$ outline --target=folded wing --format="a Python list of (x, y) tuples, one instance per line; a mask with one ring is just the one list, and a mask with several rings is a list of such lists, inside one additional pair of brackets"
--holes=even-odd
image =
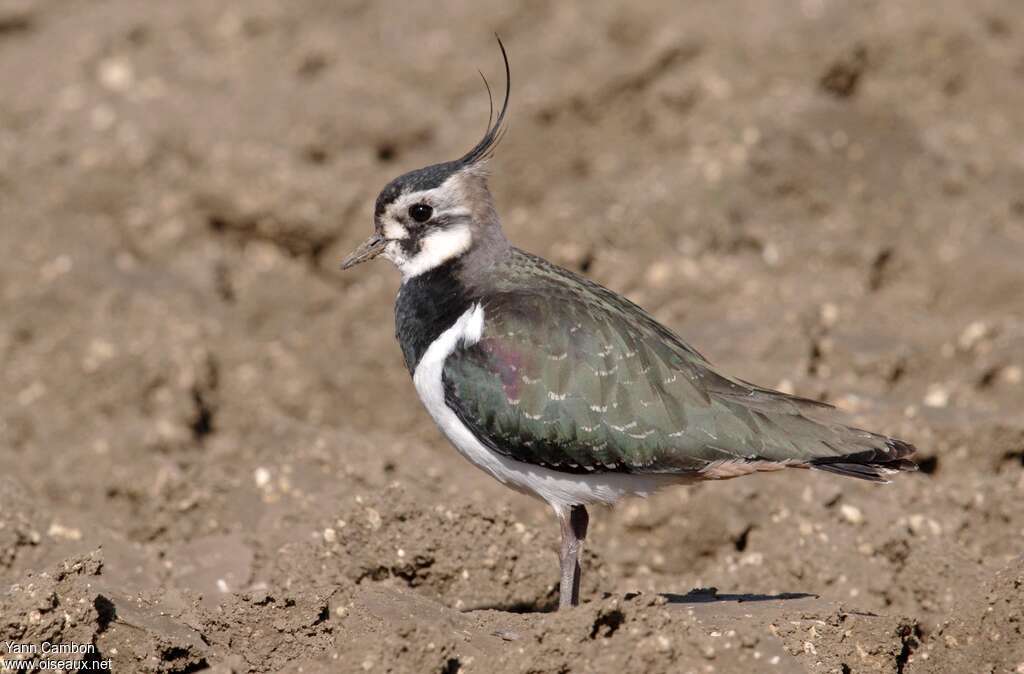
[(827, 405), (784, 394), (721, 375), (699, 354), (639, 308), (602, 287), (518, 251), (513, 263), (527, 268), (504, 277), (531, 279), (490, 294), (484, 305), (484, 330), (480, 342), (451, 354), (444, 367), (446, 400), (459, 416), (494, 451), (517, 460), (566, 472), (693, 473), (711, 477), (726, 477), (765, 467), (796, 465), (819, 468), (867, 479), (883, 479), (888, 471), (908, 468), (903, 458), (913, 452), (912, 446), (871, 433), (809, 418), (807, 412)]

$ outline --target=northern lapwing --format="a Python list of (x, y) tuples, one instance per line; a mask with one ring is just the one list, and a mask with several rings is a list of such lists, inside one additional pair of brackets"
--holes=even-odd
[(559, 608), (578, 604), (580, 576), (579, 554), (588, 526), (587, 504), (612, 504), (629, 495), (645, 496), (671, 485), (733, 478), (762, 471), (804, 467), (882, 483), (894, 472), (914, 469), (912, 444), (811, 416), (829, 405), (758, 386), (724, 374), (643, 309), (609, 289), (511, 245), (504, 234), (487, 181), (486, 163), (503, 133), (510, 92), (510, 71), (506, 51), (498, 40), (505, 63), (506, 88), (503, 106), (479, 143), (459, 159), (411, 171), (392, 180), (376, 199), (373, 234), (342, 263), (343, 270), (383, 255), (402, 273), (395, 309), (396, 335), (417, 393), (438, 427), (464, 457), (508, 487), (543, 499), (553, 508), (561, 527)]

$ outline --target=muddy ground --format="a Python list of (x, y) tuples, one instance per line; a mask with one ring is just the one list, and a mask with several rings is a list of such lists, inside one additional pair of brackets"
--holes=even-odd
[[(548, 3), (257, 1), (2, 0), (0, 18), (0, 641), (90, 644), (120, 672), (223, 672), (1024, 672), (1024, 6), (1017, 1), (755, 2)], [(799, 470), (677, 490), (592, 513), (582, 608), (555, 614), (557, 525), (543, 505), (508, 491), (465, 463), (442, 439), (418, 403), (391, 334), (397, 275), (384, 261), (342, 274), (337, 264), (369, 231), (376, 192), (397, 173), (462, 154), (482, 134), (488, 106), (476, 68), (502, 86), (495, 30), (510, 49), (514, 84), (510, 130), (493, 163), (492, 183), (508, 234), (519, 245), (583, 272), (640, 303), (732, 374), (834, 403), (856, 423), (912, 441), (920, 448), (921, 471), (882, 487)]]

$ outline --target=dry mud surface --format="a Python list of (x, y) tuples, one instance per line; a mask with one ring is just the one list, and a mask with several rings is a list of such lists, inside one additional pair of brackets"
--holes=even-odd
[[(222, 672), (1020, 672), (1024, 664), (1024, 9), (1019, 1), (796, 2), (435, 3), (2, 0), (0, 21), (0, 641), (92, 644), (120, 672)], [(592, 513), (582, 608), (556, 615), (556, 524), (545, 506), (505, 490), (459, 459), (422, 412), (391, 336), (396, 274), (382, 261), (342, 275), (337, 262), (369, 232), (375, 193), (396, 173), (461, 154), (482, 132), (488, 109), (476, 68), (502, 82), (494, 31), (505, 39), (514, 65), (511, 129), (493, 164), (493, 184), (507, 231), (518, 244), (585, 273), (640, 303), (734, 375), (833, 402), (856, 423), (910, 440), (921, 448), (922, 471), (883, 488), (799, 470), (677, 490)]]

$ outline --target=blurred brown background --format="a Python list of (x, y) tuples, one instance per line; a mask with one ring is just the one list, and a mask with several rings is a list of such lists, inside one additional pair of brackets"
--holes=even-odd
[[(573, 3), (2, 0), (0, 9), (0, 504), (0, 640), (90, 642), (121, 671), (578, 671), (758, 671), (769, 662), (775, 671), (1009, 671), (1024, 662), (1024, 563), (1024, 91), (1024, 6), (1017, 1)], [(858, 423), (919, 445), (924, 471), (883, 488), (798, 472), (702, 486), (596, 513), (588, 548), (587, 605), (569, 615), (530, 613), (555, 601), (555, 530), (545, 506), (505, 490), (457, 457), (422, 411), (391, 335), (397, 274), (384, 262), (341, 274), (338, 261), (370, 232), (375, 194), (395, 174), (460, 155), (483, 134), (489, 105), (476, 69), (503, 87), (496, 31), (510, 50), (513, 84), (510, 131), (492, 163), (492, 185), (511, 240), (628, 295), (735, 376), (834, 402)], [(762, 602), (686, 594), (703, 585)]]

